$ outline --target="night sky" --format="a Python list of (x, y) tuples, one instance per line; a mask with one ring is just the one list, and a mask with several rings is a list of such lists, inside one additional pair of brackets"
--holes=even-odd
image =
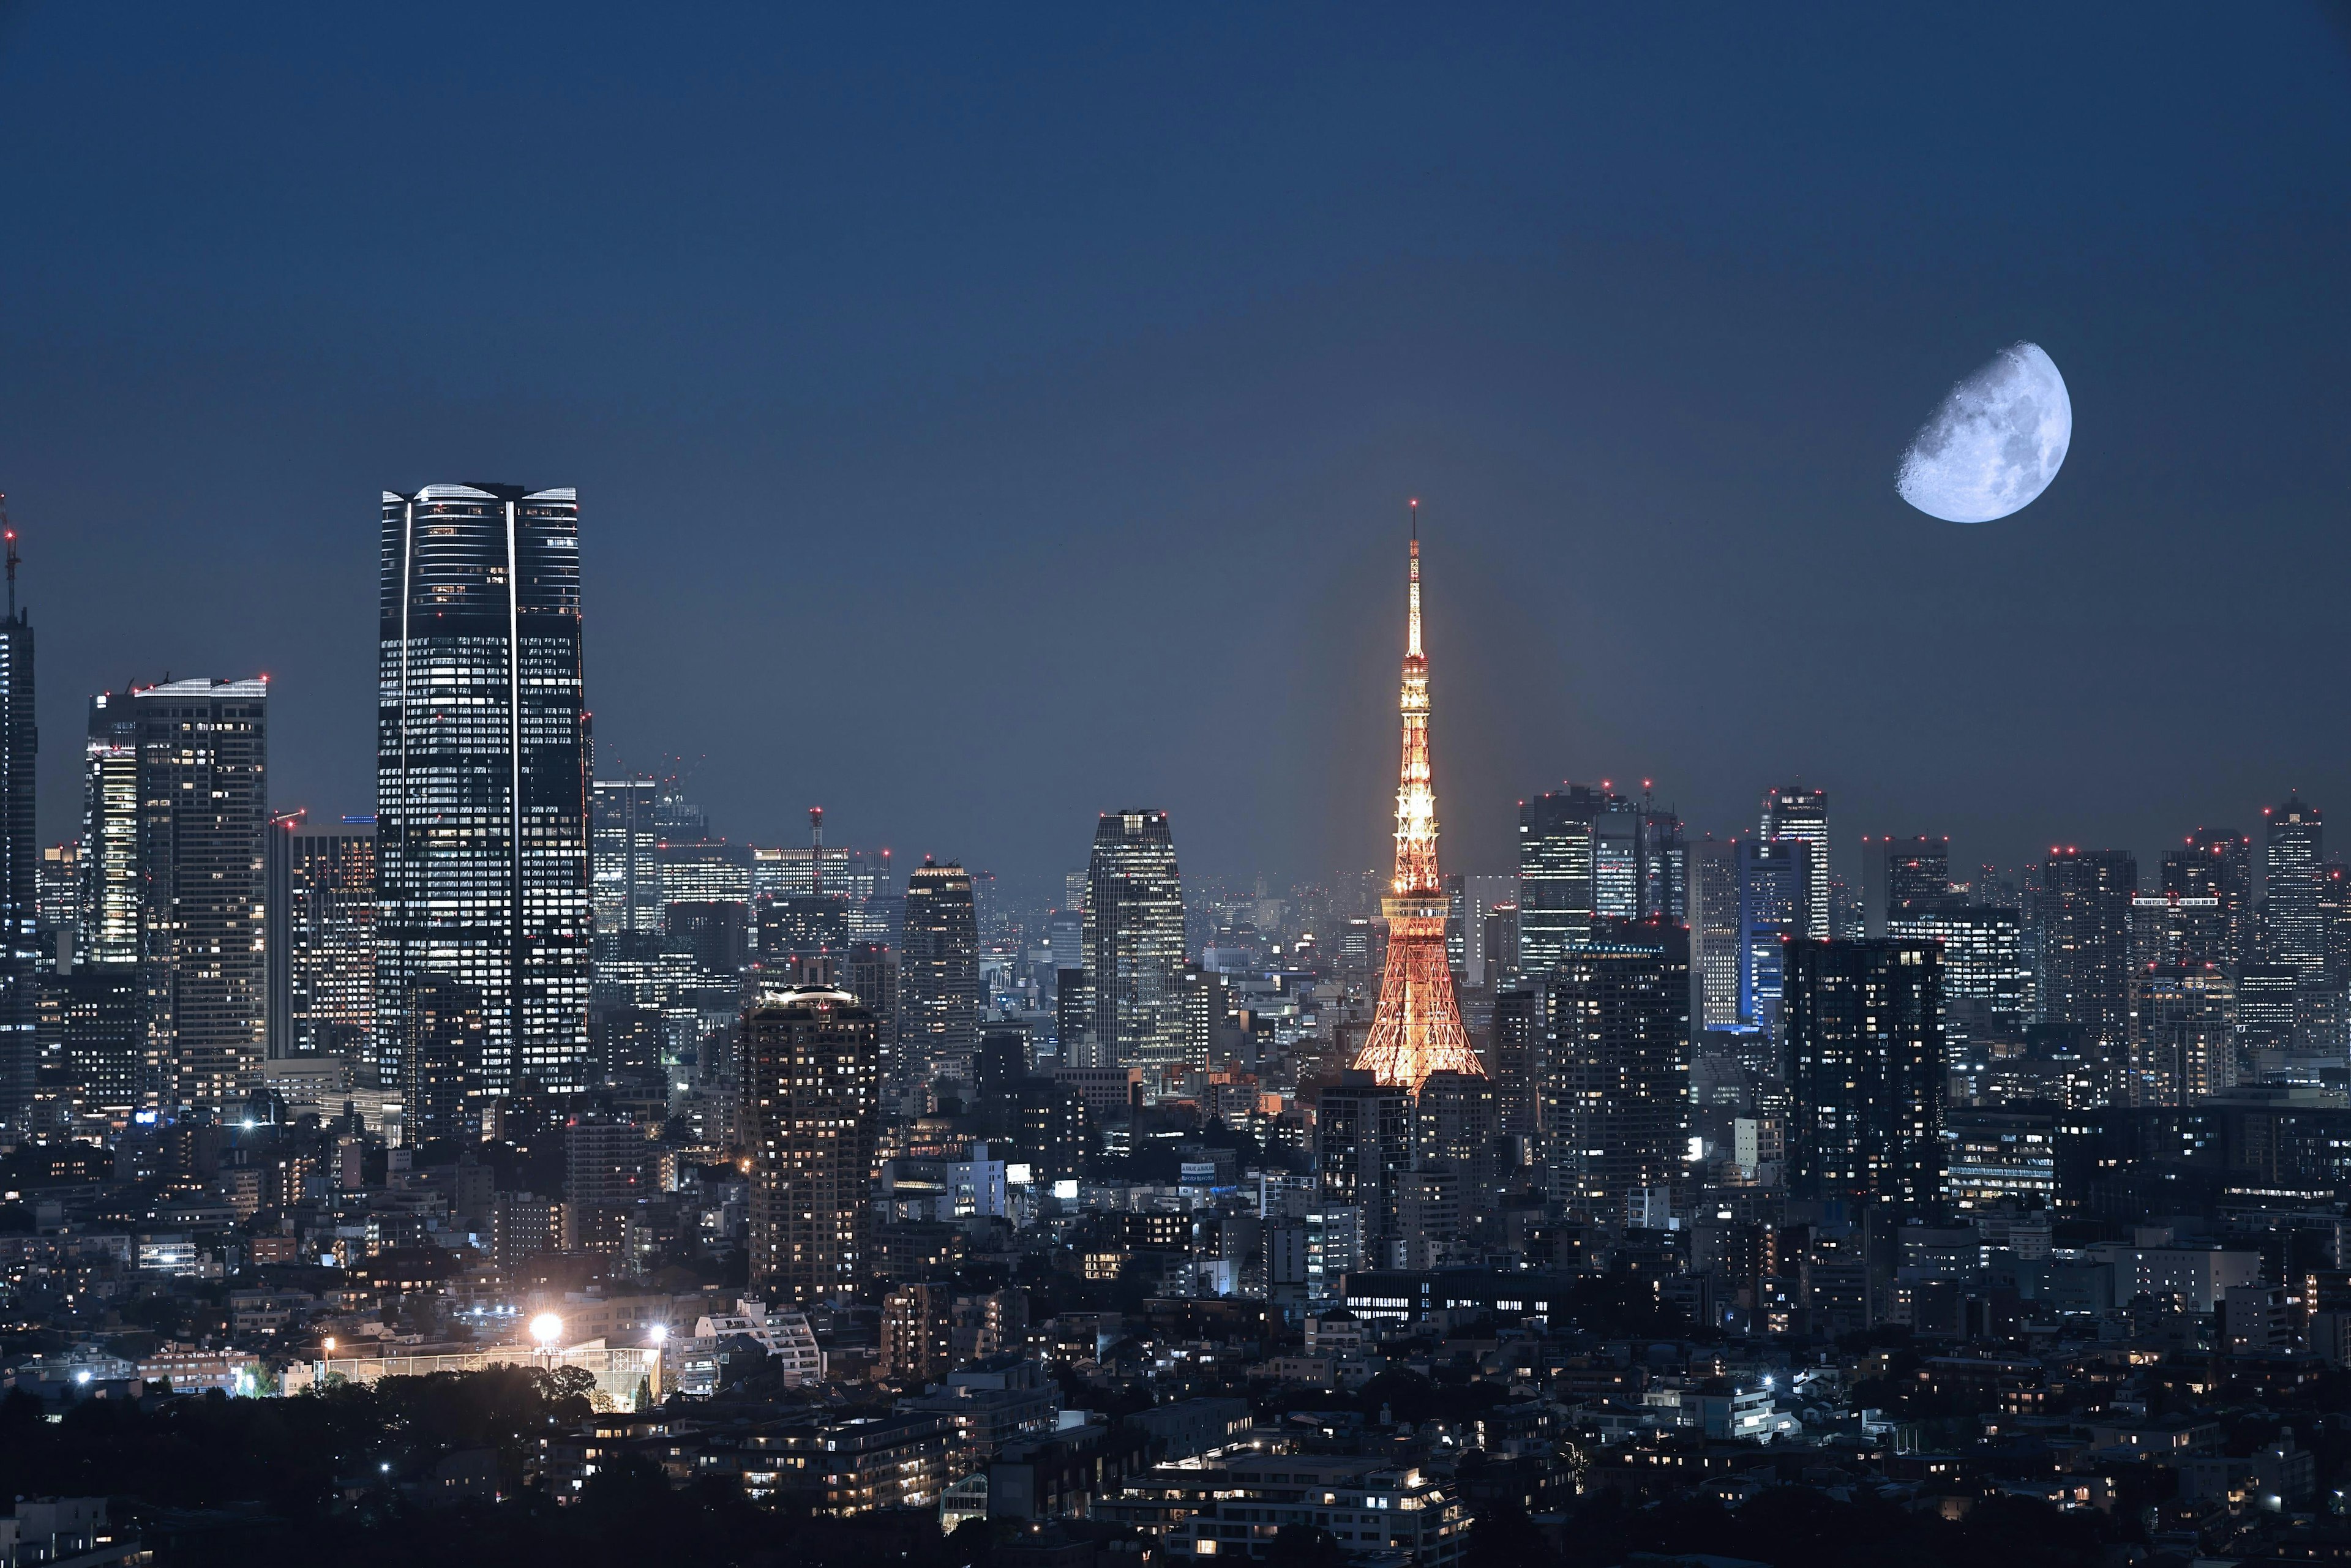
[[(797, 839), (820, 801), (833, 838), (1040, 877), (1081, 864), (1099, 809), (1165, 806), (1186, 870), (1288, 881), (1382, 862), (1393, 804), (1405, 498), (1423, 498), (1437, 792), (1450, 870), (1506, 870), (1518, 798), (1565, 779), (1652, 779), (1698, 831), (1751, 831), (1761, 789), (1792, 779), (1827, 788), (1843, 859), (1864, 831), (1950, 833), (1958, 865), (2067, 842), (2157, 852), (2198, 822), (2251, 828), (2290, 785), (2351, 819), (2351, 24), (2319, 6), (1588, 7), (1061, 7), (149, 6), (0, 6), (0, 460), (40, 650), (44, 839), (77, 831), (85, 696), (165, 674), (273, 676), (273, 799), (328, 816), (371, 810), (378, 493), (474, 478), (580, 489), (589, 682), (604, 771), (698, 758), (691, 789), (731, 837)], [(2046, 496), (2005, 522), (1957, 527), (1909, 510), (1892, 487), (1901, 448), (1950, 384), (2020, 338), (2045, 347), (2073, 392), (2073, 454)]]

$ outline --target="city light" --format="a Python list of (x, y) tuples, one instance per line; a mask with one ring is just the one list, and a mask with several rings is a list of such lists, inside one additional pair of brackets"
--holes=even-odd
[(562, 1336), (564, 1330), (563, 1320), (556, 1314), (550, 1312), (540, 1314), (533, 1318), (528, 1326), (530, 1334), (544, 1348), (551, 1348)]

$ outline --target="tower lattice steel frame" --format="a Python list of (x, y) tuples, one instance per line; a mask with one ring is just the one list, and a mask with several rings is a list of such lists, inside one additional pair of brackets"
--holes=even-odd
[(1447, 1070), (1483, 1077), (1486, 1071), (1470, 1046), (1454, 989), (1445, 946), (1448, 902), (1439, 871), (1428, 739), (1429, 705), (1426, 660), (1422, 647), (1420, 572), (1416, 502), (1409, 562), (1407, 649), (1403, 664), (1401, 690), (1402, 759), (1397, 801), (1395, 875), (1382, 908), (1389, 925), (1386, 958), (1374, 1021), (1353, 1066), (1374, 1073), (1379, 1082), (1405, 1084), (1416, 1092), (1430, 1074)]

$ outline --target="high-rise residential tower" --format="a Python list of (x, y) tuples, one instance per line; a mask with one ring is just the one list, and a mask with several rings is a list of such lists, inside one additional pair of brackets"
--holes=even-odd
[(2232, 970), (2254, 958), (2254, 911), (2252, 837), (2231, 829), (2199, 828), (2186, 837), (2182, 849), (2168, 852), (2163, 859), (2161, 893), (2187, 896), (2210, 896), (2218, 899), (2224, 952), (2215, 958)]
[(1940, 1123), (1948, 1078), (1940, 946), (1929, 941), (1886, 939), (1836, 942), (1795, 941), (1789, 945), (1782, 1057), (1792, 1103), (1786, 1142), (1789, 1196), (1808, 1200), (1842, 1200), (1856, 1207), (1883, 1205), (1908, 1214), (1930, 1208), (1941, 1192), (1944, 1160)]
[(895, 1067), (903, 1088), (942, 1075), (969, 1080), (977, 1042), (979, 993), (977, 931), (970, 876), (958, 862), (939, 862), (926, 854), (923, 864), (909, 874), (898, 973), (898, 1059)]
[(2044, 1018), (2068, 1033), (2085, 1055), (2116, 1068), (2128, 1050), (2131, 912), (2137, 883), (2135, 857), (2126, 851), (2084, 851), (2053, 847), (2043, 868), (2043, 883), (2037, 904), (2044, 984), (2041, 998)]
[(528, 1082), (555, 1093), (586, 1086), (591, 903), (586, 731), (583, 709), (577, 492), (489, 485), (434, 485), (410, 496), (383, 494), (379, 671), (377, 1022), (386, 1059), (404, 1046), (406, 994), (420, 976), (437, 975), (471, 989), (480, 1008), (482, 1092), (500, 1096)]
[(1788, 787), (1767, 790), (1762, 802), (1761, 835), (1765, 841), (1792, 841), (1810, 847), (1807, 865), (1808, 896), (1803, 934), (1818, 941), (1830, 937), (1830, 846), (1824, 790)]
[(1184, 915), (1177, 866), (1166, 814), (1163, 810), (1101, 813), (1090, 859), (1084, 917), (1084, 957), (1092, 1004), (1092, 1049), (1098, 1059), (1071, 1065), (1160, 1069), (1181, 1064), (1188, 1054), (1180, 978), (1185, 960)]
[(219, 1110), (239, 1102), (258, 1081), (266, 1044), (266, 682), (191, 679), (140, 689), (133, 694), (138, 757), (141, 989), (151, 1103)]
[(269, 1054), (273, 1059), (328, 1055), (350, 1061), (355, 1084), (364, 1089), (395, 1089), (401, 1078), (399, 1062), (379, 1061), (374, 1015), (375, 896), (375, 836), (364, 820), (334, 829), (306, 831), (298, 816), (275, 818), (268, 843), (267, 958), (269, 979)]
[(1388, 945), (1374, 1019), (1352, 1066), (1374, 1073), (1378, 1082), (1417, 1088), (1431, 1072), (1447, 1070), (1482, 1077), (1486, 1070), (1474, 1053), (1459, 1012), (1445, 947), (1448, 904), (1437, 860), (1437, 826), (1430, 766), (1427, 664), (1422, 646), (1420, 565), (1416, 513), (1409, 557), (1407, 634), (1401, 685), (1402, 752), (1396, 813), (1395, 873), (1383, 906), (1388, 927)]
[(768, 990), (742, 1015), (742, 1106), (752, 1158), (749, 1217), (750, 1277), (755, 1284), (777, 1283), (795, 1301), (809, 1302), (854, 1291), (869, 1258), (872, 1165), (880, 1126), (880, 1048), (876, 1016), (853, 994), (825, 987)]
[(32, 1102), (38, 1055), (36, 1040), (39, 866), (35, 821), (36, 753), (34, 636), (27, 613), (16, 604), (17, 539), (13, 528), (0, 528), (5, 535), (7, 617), (0, 622), (0, 1120), (15, 1128)]
[(1601, 917), (1585, 941), (1568, 948), (1547, 987), (1552, 1047), (1541, 1092), (1542, 1151), (1551, 1197), (1576, 1212), (1611, 1220), (1625, 1220), (1645, 1206), (1639, 1195), (1664, 1193), (1663, 1205), (1675, 1207), (1676, 1190), (1686, 1187), (1691, 1029), (1687, 929), (1668, 919), (1626, 920)]

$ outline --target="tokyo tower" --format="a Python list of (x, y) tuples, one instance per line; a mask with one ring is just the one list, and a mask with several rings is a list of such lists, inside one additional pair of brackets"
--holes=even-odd
[(1401, 688), (1402, 759), (1396, 811), (1395, 874), (1382, 910), (1388, 923), (1386, 958), (1374, 1021), (1353, 1067), (1372, 1071), (1379, 1082), (1407, 1085), (1417, 1092), (1427, 1076), (1441, 1070), (1484, 1077), (1462, 1022), (1445, 950), (1448, 903), (1439, 873), (1428, 740), (1429, 696), (1421, 632), (1419, 551), (1415, 501), (1410, 550), (1407, 638)]

